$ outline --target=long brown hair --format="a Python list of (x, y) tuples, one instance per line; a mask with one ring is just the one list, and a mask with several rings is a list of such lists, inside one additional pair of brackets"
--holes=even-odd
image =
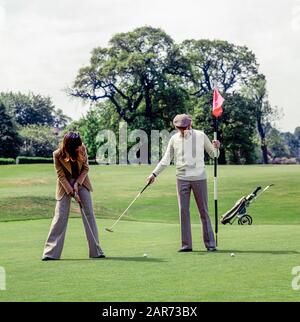
[(61, 157), (67, 162), (71, 160), (76, 161), (85, 162), (87, 158), (85, 146), (83, 144), (79, 133), (74, 132), (70, 132), (66, 134), (65, 135), (61, 144), (59, 148)]

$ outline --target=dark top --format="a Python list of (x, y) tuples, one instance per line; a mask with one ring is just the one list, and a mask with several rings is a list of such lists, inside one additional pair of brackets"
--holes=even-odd
[(73, 179), (77, 179), (79, 176), (79, 170), (77, 161), (74, 161), (74, 163), (71, 159), (70, 161), (72, 173), (72, 177)]

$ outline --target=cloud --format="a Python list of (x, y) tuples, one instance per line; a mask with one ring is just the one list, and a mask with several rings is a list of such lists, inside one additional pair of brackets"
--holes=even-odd
[(0, 1), (0, 32), (4, 30), (5, 29), (6, 21), (6, 12), (4, 7), (1, 3)]
[(300, 0), (296, 1), (292, 9), (292, 15), (291, 26), (292, 30), (296, 31), (300, 31)]

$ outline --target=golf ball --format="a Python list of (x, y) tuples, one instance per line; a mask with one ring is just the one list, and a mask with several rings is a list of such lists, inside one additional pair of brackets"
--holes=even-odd
[(230, 256), (233, 257), (236, 255), (233, 253), (231, 253)]
[(142, 256), (144, 257), (148, 257), (148, 255), (146, 253)]

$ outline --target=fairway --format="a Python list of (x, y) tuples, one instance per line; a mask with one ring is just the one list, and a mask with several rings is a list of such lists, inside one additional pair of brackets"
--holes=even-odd
[[(253, 203), (249, 209), (254, 221), (253, 226), (221, 225), (219, 233), (219, 252), (207, 253), (202, 242), (201, 229), (194, 203), (192, 201), (193, 235), (194, 253), (177, 253), (180, 243), (180, 232), (175, 185), (175, 171), (173, 167), (168, 168), (134, 205), (124, 220), (117, 225), (114, 233), (105, 232), (104, 227), (109, 227), (145, 183), (146, 176), (151, 172), (151, 166), (92, 166), (90, 175), (94, 188), (93, 198), (96, 211), (101, 243), (108, 258), (100, 260), (89, 260), (84, 232), (77, 206), (73, 203), (63, 255), (61, 261), (41, 262), (41, 258), (44, 242), (48, 232), (54, 208), (55, 173), (52, 165), (26, 165), (20, 166), (0, 166), (0, 199), (0, 265), (6, 269), (6, 291), (0, 291), (0, 301), (284, 301), (300, 301), (300, 292), (292, 289), (292, 268), (300, 265), (300, 213), (299, 208), (300, 166), (221, 166), (219, 172), (220, 182), (219, 193), (221, 214), (230, 208), (241, 196), (249, 193), (258, 185), (265, 186), (271, 183), (276, 184)], [(213, 222), (212, 191), (212, 167), (208, 167), (211, 218)], [(142, 257), (145, 252), (149, 257)]]

